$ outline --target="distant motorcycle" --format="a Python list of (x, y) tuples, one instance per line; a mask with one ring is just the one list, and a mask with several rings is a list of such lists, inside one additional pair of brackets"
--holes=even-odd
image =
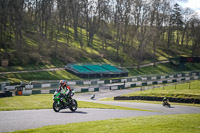
[(73, 110), (73, 112), (77, 110), (78, 105), (76, 100), (74, 99), (72, 99), (72, 98), (75, 93), (75, 91), (73, 91), (71, 92), (71, 96), (70, 96), (66, 98), (65, 97), (59, 90), (56, 90), (54, 93), (53, 98), (54, 102), (53, 105), (53, 109), (55, 112), (59, 112), (61, 109), (65, 109), (69, 108), (72, 112)]
[(170, 109), (171, 106), (168, 101), (169, 101), (168, 98), (164, 97), (162, 101), (163, 101), (163, 104), (162, 105), (166, 107), (169, 107)]
[(170, 109), (171, 105), (167, 102), (163, 102), (162, 106), (163, 105), (165, 107), (169, 107)]

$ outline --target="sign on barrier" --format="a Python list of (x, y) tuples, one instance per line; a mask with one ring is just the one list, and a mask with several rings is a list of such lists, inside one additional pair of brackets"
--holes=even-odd
[(44, 88), (50, 88), (51, 86), (51, 84), (42, 84), (41, 87)]
[(33, 85), (25, 85), (25, 88), (28, 89), (32, 89), (33, 87)]
[(148, 85), (152, 85), (153, 84), (152, 81), (148, 81), (147, 84)]

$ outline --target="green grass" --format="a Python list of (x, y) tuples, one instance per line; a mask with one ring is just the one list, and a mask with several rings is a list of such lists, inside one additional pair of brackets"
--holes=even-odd
[[(117, 102), (129, 102), (142, 103), (146, 103), (157, 104), (161, 104), (164, 102), (160, 101), (153, 101), (139, 100), (117, 100)], [(190, 106), (200, 107), (200, 104), (186, 103), (178, 103), (170, 102), (170, 104), (175, 105)], [(115, 101), (114, 98), (114, 97), (110, 98), (101, 99), (101, 101)]]
[(56, 59), (51, 59), (51, 63), (49, 64), (43, 64), (33, 65), (35, 64), (29, 65), (23, 65), (17, 66), (1, 67), (0, 65), (0, 72), (6, 72), (17, 71), (32, 70), (37, 70), (50, 68), (63, 67), (66, 65), (66, 64)]
[(56, 71), (51, 71), (35, 72), (20, 73), (8, 74), (7, 74), (3, 77), (7, 80), (10, 80), (12, 84), (13, 83), (18, 83), (21, 81), (25, 81), (42, 80), (52, 80), (69, 79), (82, 79), (70, 73), (65, 70), (58, 70)]
[[(0, 98), (0, 111), (11, 110), (22, 110), (39, 109), (51, 109), (53, 104), (52, 95), (53, 94), (37, 94), (39, 95), (22, 96), (8, 97), (4, 98)], [(122, 107), (118, 106), (108, 105), (96, 103), (82, 101), (78, 101), (78, 108), (95, 108), (112, 109), (130, 110), (146, 111), (145, 110), (132, 108)]]
[[(57, 70), (57, 71), (39, 72), (32, 72), (22, 73), (10, 74), (0, 75), (1, 78), (0, 81), (11, 81), (11, 83), (18, 83), (21, 81), (43, 80), (53, 80), (66, 79), (71, 80), (82, 79), (64, 70)], [(158, 75), (163, 75), (176, 74), (177, 72), (181, 72), (195, 70), (200, 70), (200, 64), (188, 64), (187, 68), (184, 71), (179, 69), (172, 69), (168, 63), (164, 63), (166, 64), (160, 64), (155, 67), (153, 66), (149, 66), (138, 69), (134, 68), (128, 69), (129, 73), (129, 76), (149, 75), (155, 76)], [(99, 62), (101, 61), (97, 58), (93, 59), (81, 57), (83, 58), (83, 62)], [(39, 68), (45, 68), (56, 67), (54, 66), (50, 66), (46, 65), (48, 66), (42, 66)], [(30, 69), (40, 69), (36, 67), (36, 68), (32, 66), (32, 68), (30, 65)], [(102, 62), (111, 63), (106, 61), (108, 60), (105, 60)], [(22, 68), (20, 69), (24, 70), (26, 68)], [(26, 67), (28, 70), (28, 66)], [(20, 68), (20, 67), (19, 66), (18, 71)]]
[(160, 74), (164, 75), (175, 74), (178, 72), (184, 72), (189, 71), (200, 70), (200, 64), (194, 63), (196, 64), (187, 64), (187, 65), (186, 69), (182, 70), (183, 69), (177, 68), (175, 69), (170, 66), (169, 63), (165, 63), (163, 64), (159, 64), (155, 66), (151, 66), (143, 67), (138, 69), (134, 68), (128, 69), (129, 70), (129, 74), (130, 76), (145, 75), (153, 75), (157, 74), (161, 75)]
[(189, 83), (180, 84), (169, 86), (164, 86), (164, 90), (163, 87), (159, 88), (156, 88), (143, 91), (139, 91), (124, 95), (127, 96), (150, 96), (161, 97), (165, 96), (167, 97), (184, 98), (195, 98), (200, 99), (200, 80), (195, 80), (197, 81), (192, 81), (190, 84), (190, 90), (189, 87)]
[(15, 131), (18, 132), (35, 132), (44, 133), (47, 131), (50, 133), (55, 133), (53, 132), (60, 133), (112, 133), (163, 133), (199, 133), (200, 127), (200, 114), (183, 114), (179, 115), (168, 115), (136, 117), (119, 119), (115, 119), (98, 121), (85, 122), (62, 125), (48, 126), (40, 128), (26, 130), (20, 131)]

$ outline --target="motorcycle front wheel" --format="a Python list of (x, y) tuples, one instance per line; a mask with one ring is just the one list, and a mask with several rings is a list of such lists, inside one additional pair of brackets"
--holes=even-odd
[(55, 112), (59, 112), (60, 110), (61, 109), (60, 104), (59, 105), (57, 101), (54, 101), (53, 105), (53, 109)]
[(74, 99), (72, 99), (71, 106), (70, 105), (70, 110), (74, 112), (75, 111), (77, 110), (78, 105), (76, 100)]

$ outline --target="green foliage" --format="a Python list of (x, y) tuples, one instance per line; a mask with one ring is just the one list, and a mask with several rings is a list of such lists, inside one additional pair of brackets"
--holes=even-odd
[(40, 128), (20, 131), (15, 131), (18, 132), (28, 132), (26, 133), (33, 132), (44, 133), (47, 131), (50, 133), (56, 132), (59, 133), (64, 133), (62, 132), (71, 133), (109, 133), (131, 133), (135, 132), (140, 133), (170, 133), (174, 132), (189, 133), (197, 133), (199, 132), (200, 118), (200, 114), (182, 114), (180, 115), (162, 115), (154, 116), (134, 117), (130, 118), (116, 119), (97, 121), (85, 122), (68, 124), (64, 125), (48, 126)]

